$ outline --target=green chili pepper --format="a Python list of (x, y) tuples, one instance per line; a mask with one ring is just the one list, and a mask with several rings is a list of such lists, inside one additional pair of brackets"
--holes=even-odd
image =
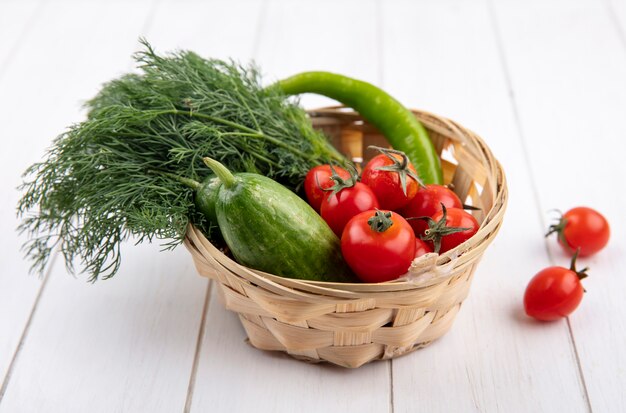
[(316, 93), (336, 100), (360, 113), (363, 118), (376, 127), (387, 139), (393, 148), (405, 153), (416, 169), (420, 178), (427, 184), (442, 184), (443, 179), (439, 157), (424, 127), (407, 108), (387, 93), (372, 84), (329, 72), (303, 72), (278, 82), (277, 85), (287, 94)]

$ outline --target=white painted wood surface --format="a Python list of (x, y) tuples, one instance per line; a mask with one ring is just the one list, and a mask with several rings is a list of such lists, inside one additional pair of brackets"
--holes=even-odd
[[(374, 412), (388, 411), (390, 404), (390, 367), (388, 361), (365, 366), (357, 372), (324, 365), (311, 366), (284, 356), (266, 353), (257, 358), (260, 352), (247, 345), (242, 346), (245, 335), (236, 316), (225, 311), (214, 292), (208, 311), (205, 333), (198, 359), (198, 367), (191, 411), (233, 411), (242, 412), (249, 411), (288, 412), (297, 409), (302, 412), (341, 412), (345, 411)], [(374, 24), (374, 2), (353, 1), (340, 3), (328, 1), (304, 3), (282, 0), (267, 3), (263, 22), (249, 38), (255, 38), (255, 45), (250, 52), (270, 78), (277, 79), (310, 68), (337, 71), (375, 80), (376, 66), (371, 64), (375, 56), (365, 48), (347, 56), (340, 48), (328, 48), (323, 45), (333, 41), (334, 28), (342, 25), (346, 16), (350, 15), (364, 24), (343, 33), (343, 41), (349, 44), (374, 44), (376, 37), (371, 28)], [(305, 96), (306, 104), (317, 105), (329, 102), (312, 96)], [(307, 15), (305, 22), (293, 18), (294, 15)], [(233, 398), (233, 388), (242, 393)], [(330, 7), (335, 13), (328, 14)], [(361, 393), (364, 397), (354, 398)]]
[[(626, 107), (626, 46), (619, 37), (623, 30), (602, 2), (582, 1), (571, 7), (567, 1), (550, 2), (532, 1), (522, 6), (514, 1), (496, 4), (496, 13), (501, 22), (503, 42), (519, 113), (541, 209), (566, 208), (584, 203), (603, 211), (612, 223), (613, 242), (607, 250), (579, 263), (592, 267), (592, 273), (586, 285), (587, 293), (582, 307), (570, 320), (581, 369), (592, 406), (595, 411), (626, 412), (626, 356), (623, 350), (626, 345), (626, 307), (623, 302), (626, 280), (622, 273), (625, 261), (624, 234), (626, 230), (626, 197), (620, 187), (621, 178), (626, 174), (626, 165), (623, 159), (626, 124), (616, 119), (624, 119)], [(551, 242), (551, 263), (566, 264), (567, 257)], [(525, 25), (524, 21), (532, 21), (532, 31)], [(532, 47), (541, 42), (543, 47)], [(562, 37), (556, 33), (568, 33)], [(541, 62), (540, 67), (532, 62)]]
[[(526, 320), (521, 307), (521, 300), (527, 280), (547, 262), (542, 240), (543, 226), (540, 222), (532, 187), (508, 90), (507, 77), (503, 70), (497, 39), (487, 2), (429, 2), (416, 9), (411, 1), (383, 6), (384, 38), (384, 85), (404, 102), (413, 102), (436, 113), (443, 113), (481, 134), (505, 168), (510, 192), (507, 218), (500, 233), (483, 258), (469, 296), (450, 333), (435, 346), (408, 360), (393, 361), (395, 411), (410, 412), (415, 408), (415, 397), (410, 389), (417, 387), (428, 402), (423, 411), (435, 411), (442, 408), (442, 401), (426, 395), (441, 393), (446, 388), (454, 389), (455, 396), (447, 399), (444, 406), (451, 411), (519, 412), (536, 411), (586, 411), (586, 406), (566, 323), (556, 323), (548, 329)], [(440, 19), (425, 19), (420, 25), (410, 25), (421, 15), (447, 17)], [(550, 393), (569, 394), (568, 398), (550, 397)], [(423, 377), (430, 377), (422, 385)]]
[[(626, 197), (621, 190), (626, 131), (626, 1), (493, 1), (306, 1), (198, 0), (72, 1), (0, 0), (0, 132), (4, 145), (0, 155), (0, 188), (6, 195), (0, 202), (0, 261), (0, 412), (18, 412), (327, 411), (416, 412), (479, 411), (483, 412), (626, 411), (626, 306), (623, 302), (626, 281), (620, 272), (626, 265), (624, 245)], [(124, 267), (114, 279), (92, 285), (67, 275), (62, 262), (55, 262), (46, 280), (27, 275), (28, 264), (21, 259), (14, 213), (20, 172), (40, 156), (53, 137), (82, 116), (79, 102), (93, 95), (101, 83), (133, 67), (130, 56), (143, 34), (159, 49), (188, 48), (207, 56), (257, 60), (269, 81), (303, 70), (318, 69), (340, 72), (380, 84), (406, 104), (451, 117), (481, 134), (505, 167), (511, 194), (505, 225), (483, 259), (470, 294), (451, 331), (432, 346), (391, 362), (374, 363), (356, 370), (307, 365), (284, 356), (262, 352), (248, 346), (236, 316), (225, 311), (206, 280), (198, 277), (185, 250), (161, 254), (157, 245), (125, 248)], [(527, 279), (544, 266), (568, 262), (558, 248), (542, 239), (551, 207), (565, 209), (582, 203), (597, 208), (609, 217), (614, 234), (608, 249), (582, 263), (592, 267), (583, 304), (567, 321), (540, 325), (524, 317), (520, 302)], [(306, 96), (301, 101), (308, 107), (330, 103), (324, 98)]]
[(13, 63), (23, 54), (22, 46), (32, 33), (32, 22), (41, 12), (41, 2), (30, 1), (28, 2), (0, 2), (0, 73), (0, 96), (9, 97), (0, 99), (0, 134), (6, 146), (0, 153), (0, 190), (4, 195), (0, 201), (0, 228), (4, 235), (0, 239), (0, 260), (2, 264), (2, 272), (0, 278), (0, 378), (0, 389), (21, 339), (23, 331), (29, 320), (41, 283), (40, 279), (26, 276), (28, 264), (18, 258), (20, 254), (19, 249), (23, 239), (16, 233), (15, 229), (18, 223), (15, 214), (15, 207), (20, 195), (15, 189), (20, 182), (20, 172), (39, 155), (32, 153), (31, 148), (39, 147), (38, 153), (46, 142), (42, 135), (49, 134), (51, 130), (46, 131), (40, 124), (27, 129), (23, 127), (24, 118), (18, 118), (13, 115), (15, 108), (28, 106), (32, 96), (36, 94), (37, 80), (24, 84), (26, 78), (19, 76), (28, 69)]

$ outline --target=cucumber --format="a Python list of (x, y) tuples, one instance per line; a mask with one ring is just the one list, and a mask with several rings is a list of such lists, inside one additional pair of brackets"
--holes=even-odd
[(283, 277), (335, 282), (354, 281), (341, 253), (339, 239), (321, 217), (303, 200), (284, 186), (264, 176), (251, 173), (232, 173), (220, 163), (210, 158), (204, 158), (205, 163), (209, 166), (222, 182), (217, 190), (215, 202), (215, 213), (220, 232), (236, 260), (243, 265)]
[(196, 189), (195, 204), (198, 211), (204, 215), (210, 223), (217, 225), (217, 217), (215, 211), (215, 205), (217, 197), (217, 190), (221, 184), (221, 180), (215, 175), (209, 175)]

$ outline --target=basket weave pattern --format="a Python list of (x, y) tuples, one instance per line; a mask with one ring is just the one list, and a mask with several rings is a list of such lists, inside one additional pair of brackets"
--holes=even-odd
[[(217, 249), (194, 227), (190, 226), (185, 243), (200, 274), (214, 280), (225, 307), (237, 313), (252, 345), (260, 349), (286, 352), (294, 357), (313, 362), (327, 361), (341, 366), (354, 368), (374, 360), (393, 358), (425, 346), (448, 331), (468, 292), (474, 272), (483, 253), (500, 228), (507, 201), (507, 189), (504, 173), (489, 149), (477, 135), (450, 120), (421, 111), (413, 111), (428, 130), (431, 138), (441, 156), (445, 182), (450, 182), (463, 202), (482, 208), (474, 213), (481, 226), (477, 234), (456, 248), (441, 255), (428, 254), (415, 261), (406, 276), (391, 282), (376, 284), (348, 284), (317, 282), (283, 278), (241, 266)], [(363, 151), (368, 145), (389, 146), (384, 138), (356, 113), (333, 107), (310, 112), (313, 124), (330, 136), (335, 146), (358, 162), (373, 151)]]

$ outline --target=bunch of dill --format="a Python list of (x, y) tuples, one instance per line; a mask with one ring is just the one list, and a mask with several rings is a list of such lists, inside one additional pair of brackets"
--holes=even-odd
[(71, 272), (75, 271), (74, 262), (79, 259), (82, 270), (90, 274), (90, 280), (105, 279), (115, 274), (120, 264), (120, 243), (132, 236), (139, 242), (165, 238), (168, 249), (177, 245), (184, 239), (189, 222), (204, 228), (209, 238), (216, 233), (194, 208), (194, 191), (182, 183), (175, 176), (201, 181), (211, 173), (201, 160), (206, 156), (216, 159), (233, 171), (256, 172), (272, 178), (294, 190), (300, 185), (306, 172), (314, 165), (331, 161), (344, 162), (343, 158), (320, 133), (314, 130), (302, 109), (273, 88), (263, 88), (257, 68), (214, 59), (205, 59), (190, 51), (181, 51), (161, 56), (143, 39), (144, 50), (134, 54), (141, 73), (125, 75), (104, 85), (96, 97), (87, 102), (88, 115), (86, 120), (73, 126), (54, 140), (43, 161), (32, 165), (24, 174), (23, 195), (18, 205), (18, 214), (22, 219), (19, 229), (30, 234), (24, 248), (36, 271), (42, 272), (54, 249), (59, 247)]

